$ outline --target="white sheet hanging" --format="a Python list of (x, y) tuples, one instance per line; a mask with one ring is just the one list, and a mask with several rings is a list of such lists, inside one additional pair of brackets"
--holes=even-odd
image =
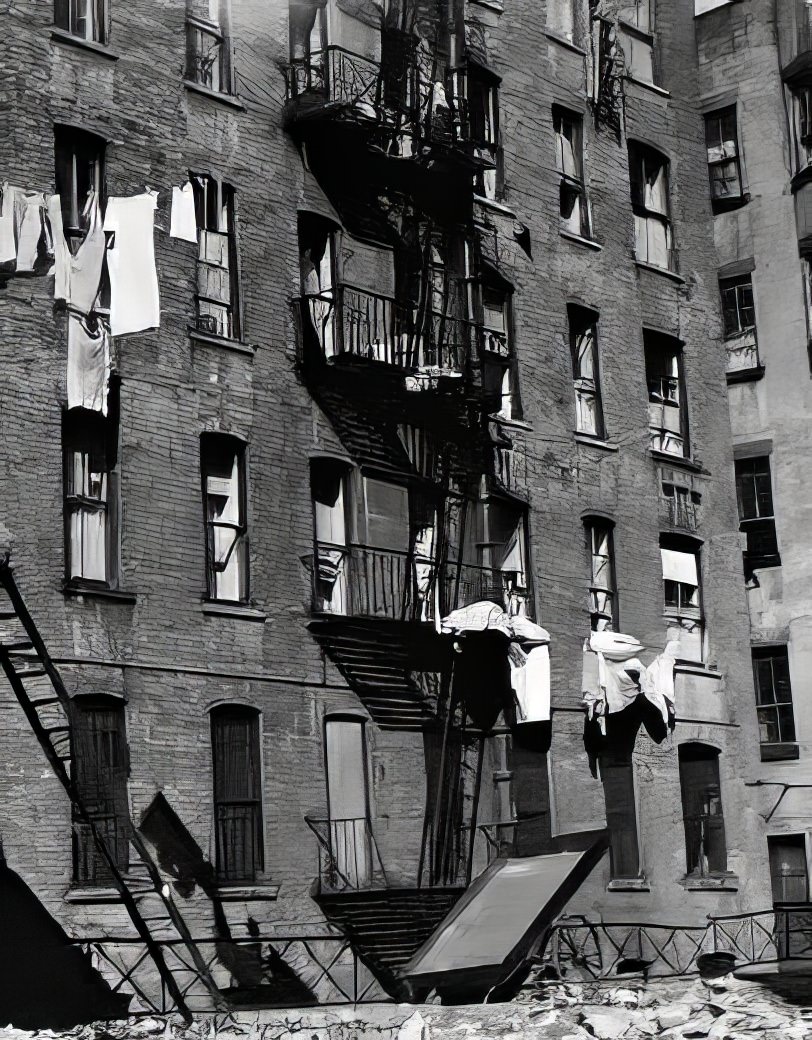
[(517, 702), (517, 723), (524, 723), (550, 721), (550, 668), (549, 645), (533, 646), (528, 653), (516, 646), (512, 646), (509, 653), (511, 676), (511, 682)]
[(79, 315), (70, 312), (68, 319), (68, 348), (67, 381), (68, 409), (79, 407), (102, 412), (106, 417), (108, 405), (108, 388), (110, 371), (109, 340), (103, 322), (98, 321), (96, 332), (91, 331)]
[(11, 185), (7, 182), (2, 183), (2, 202), (0, 206), (0, 263), (15, 261), (17, 256), (15, 229), (15, 205), (16, 199), (21, 190)]
[(181, 188), (173, 185), (172, 194), (170, 236), (192, 242), (198, 241), (193, 185), (188, 180)]
[(54, 265), (48, 273), (55, 275), (54, 296), (55, 300), (68, 300), (70, 295), (70, 270), (71, 254), (64, 236), (60, 195), (51, 195), (47, 203), (47, 216), (51, 231), (54, 253)]
[(86, 316), (93, 308), (99, 293), (106, 243), (102, 222), (98, 197), (95, 191), (90, 191), (82, 216), (88, 221), (88, 229), (75, 254), (69, 259), (69, 293), (68, 302), (73, 309)]
[(664, 579), (695, 586), (699, 585), (697, 566), (697, 559), (694, 553), (661, 548), (662, 567)]
[(147, 192), (131, 197), (109, 199), (103, 229), (115, 235), (107, 250), (107, 258), (111, 287), (111, 334), (117, 336), (158, 327), (160, 323), (159, 291), (154, 249), (154, 213), (157, 207), (157, 192)]

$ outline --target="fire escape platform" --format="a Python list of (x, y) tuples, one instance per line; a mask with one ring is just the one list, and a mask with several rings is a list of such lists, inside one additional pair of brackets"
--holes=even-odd
[(481, 1000), (494, 987), (506, 981), (527, 961), (537, 941), (551, 925), (601, 858), (607, 846), (607, 838), (603, 835), (583, 851), (562, 852), (532, 857), (497, 859), (470, 887), (429, 939), (399, 971), (399, 977), (410, 986), (413, 994), (424, 994), (435, 988), (455, 1002)]

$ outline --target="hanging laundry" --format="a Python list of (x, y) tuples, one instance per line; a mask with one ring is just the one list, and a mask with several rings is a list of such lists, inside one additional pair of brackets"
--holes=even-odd
[(159, 291), (154, 250), (154, 213), (157, 207), (157, 192), (148, 192), (130, 197), (109, 199), (103, 229), (114, 234), (107, 250), (107, 259), (111, 288), (111, 334), (117, 336), (158, 327), (160, 320)]
[(473, 604), (459, 608), (442, 619), (441, 624), (441, 632), (449, 634), (463, 634), (467, 632), (482, 632), (488, 630), (501, 632), (509, 638), (513, 636), (509, 617), (502, 607), (492, 601), (480, 601)]
[(548, 645), (539, 645), (524, 649), (513, 643), (508, 654), (511, 668), (511, 681), (517, 705), (516, 720), (518, 724), (526, 724), (550, 720), (550, 658)]
[(50, 243), (50, 229), (47, 234), (44, 217), (45, 201), (43, 193), (39, 192), (22, 193), (18, 201), (19, 222), (17, 236), (17, 272), (32, 272), (39, 255), (41, 241), (45, 238), (44, 249), (47, 253)]
[(99, 293), (106, 243), (98, 197), (95, 191), (90, 190), (83, 214), (88, 226), (87, 232), (74, 255), (70, 258), (69, 303), (71, 308), (83, 314), (88, 314), (93, 308)]
[(665, 650), (654, 659), (641, 676), (641, 687), (646, 698), (658, 709), (666, 726), (673, 731), (675, 723), (675, 691), (674, 668), (680, 645), (679, 640), (671, 640), (666, 643)]
[(68, 348), (67, 381), (68, 409), (79, 407), (107, 414), (109, 377), (110, 373), (109, 340), (106, 328), (101, 320), (97, 321), (95, 329), (91, 329), (84, 319), (75, 313), (70, 313), (68, 319)]
[(15, 226), (15, 206), (17, 197), (22, 194), (21, 189), (11, 186), (5, 181), (2, 185), (2, 201), (0, 205), (0, 263), (8, 263), (16, 260), (17, 254)]
[(46, 211), (47, 218), (50, 229), (54, 254), (54, 265), (48, 273), (55, 275), (54, 296), (55, 300), (68, 300), (70, 296), (70, 272), (71, 254), (64, 235), (60, 195), (52, 195), (48, 200)]
[(195, 210), (194, 191), (191, 182), (187, 181), (181, 189), (175, 185), (172, 189), (172, 195), (170, 229), (170, 236), (184, 240), (197, 243), (198, 237), (198, 230)]
[(509, 643), (505, 632), (493, 629), (486, 629), (463, 635), (455, 645), (455, 653), (453, 661), (453, 694), (464, 706), (474, 726), (484, 732), (488, 732), (494, 725), (500, 713), (509, 707), (512, 700), (511, 677), (507, 654)]

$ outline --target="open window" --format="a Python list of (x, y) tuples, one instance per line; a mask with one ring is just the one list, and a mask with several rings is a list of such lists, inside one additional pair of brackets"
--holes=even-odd
[(637, 261), (667, 270), (676, 271), (676, 255), (673, 244), (669, 197), (669, 160), (659, 151), (638, 142), (630, 141), (628, 147), (631, 200), (634, 217), (635, 235), (635, 256)]
[(713, 212), (720, 212), (742, 202), (744, 198), (740, 152), (738, 143), (736, 106), (732, 105), (705, 115), (705, 131), (711, 201)]
[(553, 120), (556, 139), (556, 165), (560, 176), (559, 209), (561, 229), (582, 238), (589, 238), (591, 233), (590, 212), (585, 186), (583, 136), (583, 116), (553, 105)]
[(496, 269), (487, 264), (483, 264), (480, 286), (482, 337), (482, 376), (485, 412), (507, 419), (517, 419), (521, 417), (521, 410), (513, 342), (512, 303), (513, 288)]
[(103, 44), (107, 42), (107, 0), (54, 0), (54, 24), (59, 28), (83, 40)]
[(90, 227), (92, 218), (91, 203), (94, 198), (100, 206), (105, 198), (104, 164), (106, 144), (104, 140), (96, 135), (72, 126), (58, 125), (54, 129), (55, 165), (55, 180), (56, 192), (60, 198), (64, 234), (71, 251), (75, 253)]
[(770, 456), (765, 455), (735, 459), (735, 470), (740, 529), (747, 536), (747, 547), (745, 551), (745, 577), (749, 579), (755, 569), (779, 566), (781, 562), (777, 541), (772, 490)]
[(584, 521), (590, 565), (589, 603), (591, 627), (591, 631), (618, 630), (617, 599), (613, 537), (613, 525), (611, 521), (598, 517), (590, 517)]
[(619, 37), (625, 60), (626, 72), (631, 78), (644, 83), (652, 84), (656, 82), (655, 55), (654, 51), (655, 7), (655, 0), (633, 0), (619, 11)]
[(201, 468), (206, 535), (207, 595), (210, 600), (238, 603), (247, 603), (249, 591), (248, 570), (247, 498), (245, 464), (245, 443), (231, 436), (217, 433), (206, 433), (201, 436)]
[(687, 877), (700, 877), (727, 872), (727, 855), (719, 769), (719, 750), (704, 744), (691, 742), (680, 745), (678, 751), (680, 780), (686, 851)]
[(196, 219), (198, 231), (197, 304), (196, 326), (199, 331), (225, 338), (239, 339), (241, 334), (237, 243), (235, 216), (235, 193), (233, 188), (211, 176), (192, 174), (191, 181), (194, 192)]
[(676, 636), (680, 642), (679, 658), (700, 663), (704, 658), (704, 634), (699, 544), (686, 536), (670, 535), (661, 535), (660, 542), (664, 599), (664, 615), (668, 627), (679, 630)]
[(332, 357), (336, 352), (336, 272), (338, 237), (336, 224), (320, 216), (309, 213), (298, 213), (298, 232), (300, 275), (300, 286), (302, 303), (301, 318), (305, 343), (325, 357)]
[(674, 338), (644, 329), (644, 342), (646, 377), (648, 390), (649, 412), (650, 449), (674, 456), (689, 457), (688, 423), (682, 345)]
[(600, 774), (605, 796), (607, 828), (609, 836), (611, 876), (613, 880), (636, 878), (640, 873), (640, 863), (633, 759), (629, 749), (606, 750), (600, 757)]
[(219, 93), (229, 94), (233, 92), (230, 39), (230, 0), (187, 0), (187, 19), (186, 23), (187, 43), (186, 76), (187, 80)]
[[(130, 833), (130, 821), (127, 785), (129, 772), (129, 760), (125, 726), (125, 709), (123, 703), (115, 699), (78, 696), (70, 701), (70, 714), (73, 742), (72, 776), (84, 807), (118, 870), (124, 872), (128, 869)], [(99, 852), (90, 827), (75, 813), (73, 823), (73, 882), (78, 885), (110, 884), (113, 874), (109, 864)]]
[(262, 782), (259, 714), (255, 709), (239, 705), (223, 705), (212, 710), (210, 715), (213, 765), (215, 851), (217, 878), (224, 884), (252, 883), (264, 865), (262, 805)]
[(468, 132), (479, 162), (475, 178), (475, 189), (478, 194), (490, 200), (497, 200), (501, 195), (501, 156), (499, 122), (499, 79), (490, 71), (475, 63), (469, 63), (467, 76)]
[(793, 701), (787, 647), (782, 646), (753, 647), (752, 657), (762, 761), (798, 758)]
[(311, 460), (311, 489), (314, 517), (315, 551), (314, 586), (314, 610), (344, 615), (350, 613), (348, 576), (349, 554), (348, 524), (349, 470), (347, 464), (338, 460), (324, 458)]
[(477, 594), (468, 599), (490, 599), (501, 604), (511, 616), (529, 614), (530, 598), (527, 543), (526, 509), (507, 499), (493, 497), (479, 504), (473, 528), (477, 546), (477, 557), (481, 567)]
[(755, 369), (759, 367), (759, 362), (752, 278), (750, 272), (736, 277), (719, 279), (728, 373)]
[(605, 437), (601, 390), (598, 345), (597, 312), (574, 305), (568, 305), (569, 330), (576, 412), (576, 432), (600, 438)]
[(64, 505), (66, 560), (66, 578), (69, 586), (79, 588), (115, 588), (118, 580), (118, 472), (117, 464), (118, 429), (117, 387), (114, 382), (111, 386), (111, 405), (107, 415), (84, 408), (73, 408), (63, 414), (62, 437), (64, 472)]
[(307, 91), (321, 91), (326, 87), (324, 59), (324, 50), (327, 44), (327, 4), (318, 5), (307, 0), (289, 0), (289, 46), (291, 67), (289, 89), (293, 97)]

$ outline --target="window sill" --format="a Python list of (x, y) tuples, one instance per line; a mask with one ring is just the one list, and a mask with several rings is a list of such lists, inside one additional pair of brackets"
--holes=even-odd
[(610, 452), (619, 452), (619, 445), (608, 442), (598, 437), (576, 431), (574, 435), (576, 442)]
[(560, 228), (559, 233), (560, 237), (599, 252), (603, 250), (603, 246), (595, 240), (581, 236)]
[(504, 13), (504, 9), (502, 0), (471, 0), (469, 1), (480, 7), (486, 8), (500, 14)]
[(586, 55), (586, 50), (573, 42), (563, 35), (550, 28), (546, 28), (542, 30), (546, 37), (553, 42), (559, 45), (565, 49), (582, 57)]
[(635, 258), (635, 265), (637, 268), (649, 271), (665, 277), (679, 284), (685, 284), (685, 279), (677, 273), (667, 268), (660, 267), (656, 265)]
[(77, 581), (69, 581), (63, 587), (63, 593), (67, 596), (99, 598), (129, 604), (136, 604), (136, 593), (112, 588), (106, 588), (99, 586), (86, 585)]
[(51, 31), (51, 40), (55, 42), (64, 44), (95, 54), (108, 60), (115, 61), (119, 59), (119, 54), (110, 50), (108, 46), (94, 41), (88, 41), (59, 28), (55, 27)]
[(212, 601), (206, 601), (200, 604), (200, 611), (205, 615), (228, 617), (265, 623), (267, 619), (267, 615), (264, 611), (244, 605), (231, 603)]
[(253, 357), (256, 352), (257, 347), (245, 341), (231, 338), (218, 336), (213, 334), (203, 332), (192, 327), (188, 327), (188, 333), (191, 340), (205, 344), (214, 346)]
[(709, 875), (699, 877), (685, 876), (679, 880), (679, 884), (687, 891), (700, 891), (704, 890), (719, 891), (739, 891), (739, 879), (737, 875), (730, 873), (723, 874)]
[[(680, 661), (678, 658), (674, 666), (674, 674), (681, 674), (692, 675), (711, 679), (721, 681), (722, 676), (718, 670), (707, 667), (701, 662), (696, 662)], [(674, 615), (669, 615), (667, 619), (672, 620)]]
[(528, 423), (522, 420), (511, 418), (504, 416), (499, 413), (492, 413), (488, 415), (488, 419), (501, 425), (526, 431), (532, 431), (533, 427)]
[(760, 380), (765, 376), (765, 365), (759, 365), (754, 367), (732, 371), (726, 373), (726, 379), (727, 385), (733, 385), (748, 382), (752, 382)]
[(711, 199), (711, 205), (712, 213), (716, 215), (737, 210), (748, 204), (751, 198), (749, 193), (745, 193), (735, 196)]
[(760, 744), (760, 758), (762, 762), (781, 761), (794, 761), (799, 760), (800, 756), (799, 746), (795, 743), (783, 742), (785, 743), (765, 744)]
[(638, 878), (619, 878), (611, 880), (606, 887), (607, 892), (649, 892), (651, 889), (648, 879), (643, 876)]
[(643, 80), (629, 74), (626, 74), (624, 78), (628, 81), (633, 83), (645, 89), (650, 91), (656, 95), (667, 99), (671, 99), (671, 92), (664, 88), (652, 82)]
[(218, 91), (213, 90), (201, 84), (188, 80), (183, 80), (183, 84), (187, 91), (201, 95), (224, 105), (238, 111), (245, 111), (245, 106), (236, 95), (231, 95)]
[(280, 887), (279, 885), (254, 884), (256, 885), (222, 885), (217, 887), (216, 892), (217, 898), (222, 901), (273, 901), (277, 899)]
[(103, 904), (121, 901), (121, 895), (117, 889), (110, 887), (77, 886), (70, 887), (64, 895), (64, 901), (71, 904)]
[(703, 466), (689, 457), (675, 455), (667, 452), (663, 452), (656, 449), (649, 448), (649, 453), (654, 460), (665, 464), (672, 465), (698, 473), (705, 473)]
[(515, 211), (505, 204), (474, 193), (474, 201), (485, 207), (504, 214), (515, 219), (516, 215)]

